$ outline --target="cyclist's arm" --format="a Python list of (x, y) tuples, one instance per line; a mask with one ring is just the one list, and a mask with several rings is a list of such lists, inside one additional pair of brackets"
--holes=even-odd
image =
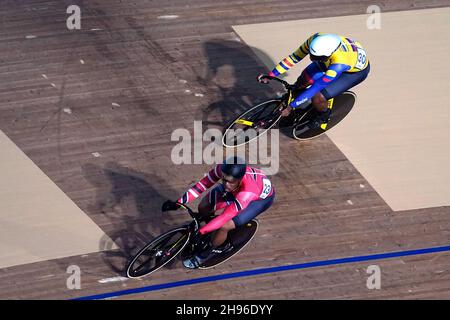
[(315, 80), (309, 79), (312, 84), (312, 86), (307, 89), (299, 95), (296, 99), (291, 102), (290, 106), (294, 108), (294, 109), (299, 106), (303, 104), (312, 98), (315, 94), (323, 89), (330, 84), (335, 80), (344, 72), (350, 69), (351, 66), (344, 64), (336, 63), (338, 64), (332, 64), (328, 69), (323, 76)]
[(241, 192), (236, 196), (236, 200), (228, 206), (225, 209), (221, 214), (213, 219), (208, 223), (199, 229), (200, 234), (206, 234), (219, 229), (243, 210), (248, 207), (248, 206), (254, 198), (254, 194), (247, 192)]
[(236, 205), (232, 204), (225, 209), (223, 213), (216, 217), (199, 229), (200, 234), (204, 235), (205, 234), (209, 233), (221, 228), (224, 225), (230, 220), (238, 214), (238, 211), (234, 208), (235, 206)]
[(269, 75), (274, 76), (278, 76), (284, 73), (292, 67), (299, 62), (306, 56), (309, 54), (309, 46), (313, 38), (317, 36), (319, 34), (317, 33), (308, 38), (298, 49), (278, 63)]
[(185, 204), (192, 201), (196, 199), (205, 191), (214, 185), (214, 184), (221, 179), (220, 165), (218, 165), (210, 171), (207, 175), (194, 185), (185, 193), (178, 200), (178, 202)]

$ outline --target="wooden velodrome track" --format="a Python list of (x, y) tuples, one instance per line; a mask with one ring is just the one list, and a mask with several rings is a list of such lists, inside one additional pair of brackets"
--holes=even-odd
[[(272, 209), (260, 217), (260, 228), (255, 238), (243, 252), (216, 269), (197, 271), (186, 270), (177, 262), (142, 280), (112, 281), (122, 275), (126, 259), (145, 241), (188, 219), (179, 212), (162, 215), (160, 205), (167, 198), (174, 199), (207, 170), (208, 165), (175, 166), (169, 158), (173, 145), (169, 137), (176, 128), (192, 129), (194, 120), (209, 121), (204, 125), (226, 122), (239, 110), (229, 108), (238, 102), (250, 104), (272, 94), (267, 88), (256, 83), (255, 76), (266, 68), (232, 30), (231, 25), (357, 14), (363, 14), (372, 1), (232, 1), (194, 0), (146, 1), (91, 0), (85, 1), (3, 0), (1, 4), (0, 65), (0, 129), (115, 242), (119, 249), (9, 267), (0, 270), (0, 299), (67, 299), (227, 273), (315, 261), (450, 245), (450, 208), (444, 207), (394, 212), (326, 136), (302, 144), (281, 135), (280, 172), (272, 178), (277, 190), (277, 200)], [(126, 299), (370, 299), (450, 298), (450, 253), (444, 252), (270, 273), (122, 296)], [(447, 6), (447, 0), (423, 1), (383, 1), (382, 11), (408, 10)], [(73, 3), (82, 7), (82, 31), (69, 31), (65, 28), (66, 8)], [(368, 290), (366, 268), (372, 264), (378, 264), (382, 271), (382, 290)], [(81, 290), (67, 290), (68, 265), (78, 265), (82, 270)], [(37, 39), (24, 39), (29, 34), (37, 35)], [(46, 83), (41, 74), (52, 75)], [(163, 19), (163, 15), (178, 15), (171, 19)], [(99, 243), (106, 250), (111, 244)], [(102, 156), (92, 157), (96, 151)]]

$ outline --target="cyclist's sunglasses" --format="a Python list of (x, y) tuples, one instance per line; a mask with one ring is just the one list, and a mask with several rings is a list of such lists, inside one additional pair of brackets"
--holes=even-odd
[(316, 61), (325, 62), (328, 58), (329, 57), (323, 56), (315, 56), (311, 54), (310, 53), (310, 57), (311, 61)]
[(232, 183), (236, 183), (236, 182), (240, 181), (240, 180), (230, 176), (224, 175), (222, 175), (222, 179), (220, 179), (224, 182)]

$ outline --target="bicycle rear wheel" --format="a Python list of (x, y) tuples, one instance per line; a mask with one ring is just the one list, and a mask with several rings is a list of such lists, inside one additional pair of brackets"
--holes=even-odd
[(253, 107), (242, 114), (236, 119), (225, 129), (222, 140), (223, 147), (237, 147), (245, 144), (257, 138), (268, 131), (270, 129), (278, 122), (281, 117), (281, 112), (279, 111), (280, 103), (283, 101), (279, 99), (273, 99), (261, 103)]
[(356, 94), (350, 91), (346, 91), (334, 98), (334, 101), (330, 120), (327, 125), (326, 129), (324, 130), (320, 128), (310, 128), (310, 121), (317, 116), (317, 111), (313, 108), (308, 109), (295, 123), (292, 130), (292, 135), (295, 139), (300, 140), (307, 140), (318, 137), (331, 129), (341, 122), (348, 114), (352, 109), (356, 101)]
[(138, 278), (149, 274), (161, 268), (178, 255), (183, 249), (189, 241), (189, 232), (187, 227), (181, 227), (169, 231), (161, 235), (147, 244), (147, 245), (138, 252), (128, 265), (126, 273), (128, 278)]

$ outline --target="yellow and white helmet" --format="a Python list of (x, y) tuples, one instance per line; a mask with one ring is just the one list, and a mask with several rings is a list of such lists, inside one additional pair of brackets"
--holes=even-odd
[(332, 53), (336, 51), (341, 43), (341, 39), (338, 35), (330, 34), (320, 34), (312, 40), (310, 46), (309, 50), (311, 55), (318, 57), (328, 57), (332, 55)]

